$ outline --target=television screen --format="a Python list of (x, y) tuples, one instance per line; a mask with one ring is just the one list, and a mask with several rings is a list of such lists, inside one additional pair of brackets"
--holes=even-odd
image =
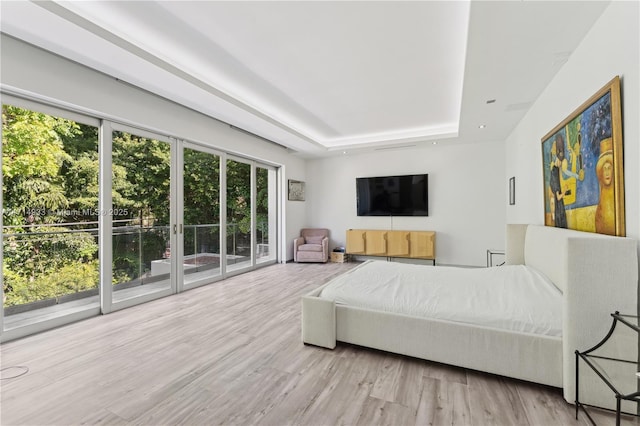
[(368, 177), (356, 178), (357, 194), (357, 216), (428, 216), (428, 174), (420, 174), (412, 175), (377, 177)]

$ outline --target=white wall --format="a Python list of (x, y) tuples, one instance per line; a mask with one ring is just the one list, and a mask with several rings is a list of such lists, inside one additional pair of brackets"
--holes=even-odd
[(289, 165), (284, 168), (282, 187), (282, 194), (284, 202), (284, 210), (282, 215), (282, 219), (285, 224), (286, 235), (283, 242), (286, 252), (283, 261), (289, 261), (293, 260), (293, 239), (300, 235), (300, 230), (306, 226), (306, 219), (307, 203), (300, 201), (288, 201), (288, 179), (302, 181), (306, 181), (306, 166), (303, 160), (298, 161), (288, 161)]
[(640, 119), (640, 76), (639, 72), (640, 54), (640, 2), (612, 2), (556, 76), (506, 141), (506, 174), (516, 176), (518, 198), (516, 206), (507, 206), (507, 223), (526, 223), (543, 224), (543, 203), (541, 138), (608, 82), (616, 75), (621, 76), (625, 195), (627, 236), (640, 239)]
[[(290, 154), (284, 149), (233, 129), (225, 124), (171, 102), (119, 82), (112, 78), (9, 37), (2, 35), (1, 44), (1, 81), (3, 85), (34, 93), (66, 104), (92, 110), (102, 115), (116, 118), (158, 131), (165, 135), (186, 139), (214, 147), (218, 149), (271, 163), (283, 167), (283, 180), (286, 186), (287, 179), (305, 180), (305, 161)], [(299, 229), (304, 225), (305, 204), (284, 201), (286, 260), (293, 257), (290, 241), (299, 234)]]
[[(357, 155), (349, 155), (307, 161), (307, 226), (330, 228), (331, 234), (330, 248), (346, 245), (346, 229), (374, 229), (429, 230), (436, 231), (436, 255), (438, 264), (486, 266), (486, 249), (504, 249), (505, 225), (506, 181), (504, 173), (504, 145), (500, 143), (482, 144), (450, 145), (443, 142), (439, 145), (416, 149), (389, 150)], [(412, 174), (429, 173), (429, 217), (357, 217), (356, 212), (356, 177)]]

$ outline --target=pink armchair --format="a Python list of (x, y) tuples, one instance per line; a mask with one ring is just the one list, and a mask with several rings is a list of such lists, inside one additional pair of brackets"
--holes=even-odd
[(300, 237), (294, 239), (294, 262), (321, 262), (326, 263), (329, 255), (328, 244), (329, 243), (328, 239), (329, 233), (328, 229), (305, 228), (301, 230)]

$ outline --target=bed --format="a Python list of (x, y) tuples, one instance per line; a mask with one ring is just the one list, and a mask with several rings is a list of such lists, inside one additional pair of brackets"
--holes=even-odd
[[(507, 225), (505, 281), (509, 282), (507, 269), (519, 267), (540, 273), (549, 285), (542, 293), (542, 304), (533, 304), (520, 308), (542, 313), (549, 321), (548, 325), (520, 326), (501, 326), (495, 315), (487, 321), (477, 321), (464, 317), (466, 309), (455, 309), (455, 303), (444, 303), (440, 313), (430, 316), (409, 310), (398, 312), (390, 303), (384, 304), (385, 295), (377, 305), (362, 304), (357, 299), (350, 299), (339, 291), (328, 292), (336, 281), (349, 284), (361, 279), (372, 284), (376, 281), (365, 275), (382, 276), (380, 271), (368, 270), (377, 263), (368, 262), (334, 279), (302, 297), (302, 341), (307, 344), (333, 349), (339, 341), (562, 388), (565, 399), (572, 404), (575, 400), (575, 349), (585, 350), (600, 341), (610, 327), (610, 313), (616, 311), (635, 314), (637, 310), (638, 256), (636, 240), (534, 225)], [(584, 377), (581, 369), (580, 400), (591, 404), (609, 407), (615, 402), (609, 392), (601, 387), (595, 377)], [(610, 355), (624, 354), (625, 358), (637, 359), (638, 338), (628, 336), (615, 345)], [(481, 274), (501, 267), (469, 270), (455, 278), (472, 291), (473, 273)], [(445, 273), (450, 268), (452, 273), (459, 268), (420, 266)], [(498, 304), (507, 308), (513, 301), (513, 295)], [(403, 278), (403, 282), (412, 282), (413, 278)], [(461, 305), (470, 303), (461, 298)], [(551, 301), (547, 310), (545, 300)], [(387, 300), (396, 298), (387, 294)]]

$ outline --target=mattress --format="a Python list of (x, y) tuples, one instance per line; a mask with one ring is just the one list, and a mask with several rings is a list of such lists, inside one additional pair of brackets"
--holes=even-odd
[(562, 335), (562, 293), (549, 279), (535, 269), (522, 265), (511, 265), (489, 268), (471, 268), (439, 267), (379, 261), (369, 261), (332, 280), (322, 290), (320, 297), (345, 305), (418, 317), (437, 319), (525, 333), (531, 333), (558, 337)]

